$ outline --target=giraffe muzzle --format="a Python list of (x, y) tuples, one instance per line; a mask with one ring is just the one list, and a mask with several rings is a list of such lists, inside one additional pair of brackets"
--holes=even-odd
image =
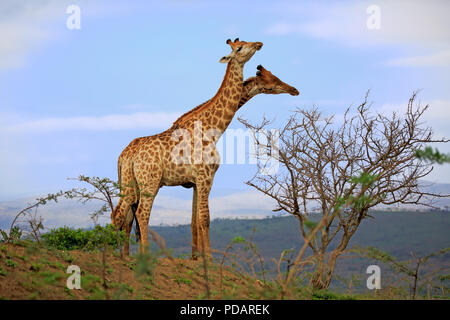
[(258, 51), (263, 47), (263, 43), (261, 42), (255, 42), (255, 47), (257, 51), (258, 49)]
[(295, 96), (299, 95), (299, 92), (296, 88), (292, 87), (291, 87), (289, 91), (289, 94), (293, 96)]

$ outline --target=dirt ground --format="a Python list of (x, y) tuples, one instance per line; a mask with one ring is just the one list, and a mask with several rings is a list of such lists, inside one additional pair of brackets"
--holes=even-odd
[[(63, 251), (42, 248), (35, 245), (25, 244), (2, 244), (0, 248), (0, 299), (24, 300), (33, 299), (65, 300), (70, 299), (151, 299), (161, 300), (182, 299), (222, 299), (227, 298), (238, 299), (249, 298), (246, 289), (246, 282), (236, 274), (217, 265), (212, 263), (208, 263), (207, 270), (208, 277), (205, 281), (205, 267), (202, 259), (195, 261), (188, 259), (175, 259), (163, 258), (155, 259), (154, 265), (134, 257), (121, 259), (119, 254), (108, 250), (105, 255), (101, 252)], [(71, 274), (66, 272), (69, 265), (77, 265), (81, 271), (81, 289), (67, 289), (67, 280)]]

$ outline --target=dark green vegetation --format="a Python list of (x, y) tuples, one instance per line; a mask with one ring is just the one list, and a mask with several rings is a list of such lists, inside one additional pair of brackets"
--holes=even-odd
[[(359, 229), (350, 242), (348, 253), (338, 259), (336, 274), (330, 288), (348, 289), (350, 285), (355, 291), (366, 291), (366, 268), (371, 264), (380, 264), (382, 275), (382, 284), (392, 284), (399, 278), (392, 278), (393, 274), (389, 267), (373, 259), (364, 258), (352, 252), (351, 247), (375, 247), (390, 254), (397, 259), (403, 261), (411, 259), (411, 251), (418, 256), (424, 256), (450, 246), (450, 212), (384, 212), (379, 211), (369, 213), (375, 218), (363, 220)], [(248, 240), (252, 239), (264, 260), (265, 268), (269, 275), (274, 276), (276, 268), (273, 258), (278, 260), (282, 251), (289, 249), (298, 250), (303, 242), (299, 230), (298, 221), (293, 217), (287, 216), (262, 219), (243, 220), (219, 219), (211, 221), (211, 244), (214, 249), (224, 250), (229, 243), (238, 236)], [(166, 240), (167, 248), (172, 250), (175, 256), (189, 256), (191, 251), (190, 243), (191, 239), (189, 225), (166, 227), (150, 227)], [(450, 254), (437, 257), (423, 269), (432, 268), (450, 267)]]
[(118, 240), (123, 244), (125, 237), (123, 232), (117, 233), (115, 229), (112, 225), (109, 224), (104, 227), (97, 225), (92, 229), (85, 230), (81, 229), (73, 229), (68, 227), (64, 227), (53, 229), (49, 232), (42, 235), (42, 239), (47, 246), (55, 248), (59, 250), (93, 250), (106, 245), (114, 248), (118, 248)]
[(421, 150), (420, 149), (416, 151), (416, 156), (420, 159), (426, 160), (430, 162), (439, 164), (450, 163), (450, 155), (448, 154), (441, 153), (436, 147), (433, 151), (433, 147), (426, 147), (425, 149)]

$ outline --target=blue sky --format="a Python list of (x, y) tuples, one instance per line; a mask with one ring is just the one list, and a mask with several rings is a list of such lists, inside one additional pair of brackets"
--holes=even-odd
[[(326, 114), (342, 114), (349, 105), (357, 106), (369, 88), (374, 108), (386, 112), (403, 107), (414, 90), (422, 89), (418, 98), (431, 106), (426, 122), (435, 129), (437, 136), (450, 136), (448, 124), (450, 117), (450, 23), (446, 16), (450, 8), (448, 1), (340, 1), (336, 2), (304, 1), (157, 1), (17, 1), (7, 0), (0, 3), (0, 143), (0, 201), (65, 189), (74, 186), (66, 178), (80, 175), (105, 176), (115, 179), (117, 158), (125, 146), (135, 137), (154, 134), (167, 128), (177, 116), (212, 97), (220, 86), (226, 67), (217, 61), (231, 50), (224, 42), (228, 38), (263, 42), (264, 46), (245, 66), (244, 77), (253, 76), (259, 63), (300, 91), (300, 95), (256, 96), (237, 115), (257, 123), (265, 115), (282, 123), (296, 107), (309, 108), (315, 105)], [(244, 183), (257, 169), (251, 165), (221, 165), (217, 173), (211, 197), (217, 197), (250, 189)], [(66, 7), (71, 4), (79, 5), (81, 12), (81, 30), (68, 30)], [(372, 4), (380, 8), (380, 29), (368, 30), (366, 22), (369, 16), (366, 10)], [(450, 182), (450, 170), (440, 166), (428, 179), (439, 182)], [(178, 187), (163, 192), (175, 197), (190, 198), (191, 191)], [(229, 128), (243, 128), (235, 119)], [(444, 144), (440, 149), (450, 153), (450, 148)]]

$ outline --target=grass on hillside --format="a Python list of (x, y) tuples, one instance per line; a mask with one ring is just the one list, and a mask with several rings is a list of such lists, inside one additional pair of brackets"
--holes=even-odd
[[(185, 259), (153, 256), (153, 266), (150, 262), (152, 256), (134, 256), (122, 259), (117, 251), (109, 250), (104, 254), (99, 250), (88, 251), (76, 250), (71, 251), (42, 247), (31, 241), (19, 241), (15, 244), (0, 244), (0, 298), (17, 300), (40, 299), (64, 300), (69, 299), (92, 299), (96, 300), (113, 299), (142, 299), (159, 300), (182, 299), (190, 300), (203, 299), (280, 299), (280, 289), (273, 281), (263, 282), (254, 278), (241, 275), (230, 267), (224, 267), (217, 263), (208, 262), (207, 270), (208, 278), (205, 280), (203, 259), (196, 261)], [(380, 290), (374, 294), (358, 295), (342, 294), (326, 290), (314, 291), (307, 287), (296, 284), (283, 298), (290, 299), (396, 299), (405, 297), (390, 290)], [(78, 265), (81, 270), (81, 290), (68, 289), (66, 283), (69, 276), (66, 272), (69, 265)]]

